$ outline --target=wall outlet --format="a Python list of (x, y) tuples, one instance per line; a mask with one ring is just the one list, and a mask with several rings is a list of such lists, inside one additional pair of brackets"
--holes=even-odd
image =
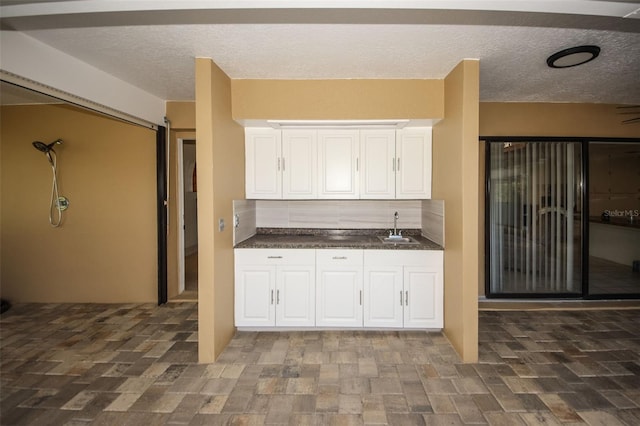
[(219, 221), (218, 227), (220, 232), (224, 231), (225, 226), (225, 222), (223, 218), (220, 218)]

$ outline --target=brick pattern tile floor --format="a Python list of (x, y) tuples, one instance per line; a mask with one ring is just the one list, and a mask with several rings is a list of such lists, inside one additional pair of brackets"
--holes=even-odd
[(640, 310), (480, 312), (480, 363), (464, 365), (442, 333), (410, 331), (239, 332), (215, 364), (197, 364), (197, 304), (187, 302), (164, 305), (18, 304), (0, 318), (0, 425), (248, 425), (271, 424), (302, 425), (347, 425), (376, 424), (405, 425), (636, 425), (640, 424)]

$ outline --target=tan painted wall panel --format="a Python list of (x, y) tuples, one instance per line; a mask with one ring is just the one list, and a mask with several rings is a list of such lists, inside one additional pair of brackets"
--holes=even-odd
[[(2, 106), (1, 148), (2, 152), (1, 186), (2, 208), (2, 297), (17, 302), (153, 302), (157, 301), (155, 132), (64, 105)], [(47, 220), (51, 187), (51, 169), (45, 155), (32, 148), (31, 141), (38, 140), (48, 143), (59, 137), (65, 142), (56, 148), (58, 156), (60, 194), (69, 198), (70, 204), (60, 228), (52, 228)]]
[(233, 118), (237, 120), (256, 119), (304, 119), (308, 120), (371, 119), (397, 119), (442, 118), (444, 113), (443, 92), (444, 85), (443, 80), (235, 80), (231, 82), (233, 101)]
[(231, 80), (220, 68), (212, 63), (213, 98), (213, 176), (214, 198), (214, 222), (217, 226), (219, 220), (223, 219), (226, 224), (224, 231), (215, 230), (214, 241), (214, 263), (215, 305), (214, 309), (215, 333), (215, 356), (218, 357), (235, 333), (234, 316), (234, 276), (233, 227), (233, 199), (244, 199), (245, 189), (244, 129), (233, 120), (231, 110), (232, 101)]
[(214, 294), (214, 220), (213, 151), (213, 120), (212, 61), (208, 59), (196, 59), (196, 152), (198, 191), (198, 253), (199, 257), (198, 270), (198, 337), (199, 361), (204, 363), (215, 361)]
[(168, 101), (166, 104), (166, 117), (171, 121), (171, 128), (175, 130), (191, 130), (195, 129), (195, 102), (191, 101)]
[(478, 249), (479, 224), (478, 207), (478, 181), (479, 177), (478, 162), (478, 121), (479, 65), (477, 61), (464, 60), (445, 79), (445, 119), (434, 127), (433, 148), (433, 198), (445, 200), (445, 228), (446, 248), (444, 253), (445, 301), (444, 315), (445, 333), (465, 362), (478, 362), (478, 318), (477, 299), (479, 254)]
[[(234, 322), (234, 263), (232, 229), (232, 200), (244, 198), (244, 131), (231, 117), (231, 81), (210, 59), (196, 59), (196, 112), (197, 128), (196, 132), (198, 188), (199, 290), (199, 362), (213, 362), (232, 338), (235, 331)], [(221, 233), (218, 229), (218, 220), (223, 218), (227, 226)]]
[(621, 115), (615, 105), (601, 104), (503, 103), (480, 103), (480, 135), (487, 136), (563, 136), (640, 137), (640, 124), (622, 124), (621, 121), (631, 117), (627, 115)]

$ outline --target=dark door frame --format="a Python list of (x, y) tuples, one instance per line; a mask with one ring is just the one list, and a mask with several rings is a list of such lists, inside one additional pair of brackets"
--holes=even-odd
[(158, 126), (156, 133), (156, 164), (157, 186), (157, 239), (158, 289), (158, 306), (167, 303), (168, 296), (167, 269), (168, 222), (167, 179), (167, 147), (166, 128), (163, 126)]

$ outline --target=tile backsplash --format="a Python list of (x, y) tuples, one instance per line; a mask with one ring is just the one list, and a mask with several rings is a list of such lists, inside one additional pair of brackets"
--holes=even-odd
[[(233, 243), (234, 245), (247, 239), (256, 233), (256, 200), (234, 200), (233, 203), (234, 227), (233, 231)], [(238, 224), (235, 227), (236, 219)]]
[(397, 211), (399, 215), (398, 225), (399, 229), (408, 228), (421, 228), (421, 201), (411, 200), (382, 200), (378, 201), (366, 200), (324, 200), (302, 201), (257, 200), (256, 205), (256, 227), (261, 228), (311, 228), (348, 229), (393, 228), (393, 215)]
[(445, 242), (444, 235), (444, 200), (422, 200), (422, 225), (421, 227), (423, 235), (427, 238), (443, 247)]
[(399, 214), (398, 229), (421, 229), (423, 235), (440, 245), (444, 246), (444, 200), (314, 200), (310, 201), (288, 200), (234, 200), (233, 205), (234, 216), (238, 218), (238, 226), (234, 228), (234, 245), (256, 234), (256, 228), (310, 228), (333, 229), (393, 229), (393, 218), (395, 211)]

